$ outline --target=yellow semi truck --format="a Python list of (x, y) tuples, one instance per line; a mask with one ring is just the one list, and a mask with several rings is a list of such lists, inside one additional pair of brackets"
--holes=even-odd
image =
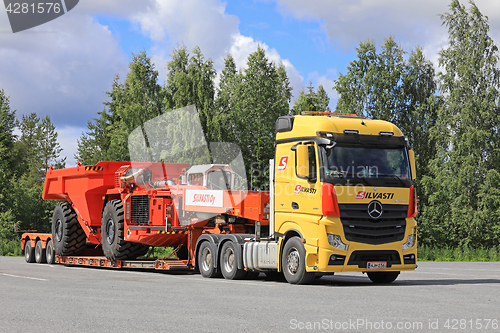
[(271, 239), (268, 245), (276, 247), (280, 267), (289, 283), (305, 283), (313, 279), (315, 275), (339, 272), (365, 272), (374, 283), (388, 283), (394, 281), (401, 271), (416, 269), (417, 246), (416, 237), (416, 192), (413, 184), (416, 174), (414, 151), (408, 149), (408, 140), (396, 126), (386, 121), (364, 119), (351, 114), (305, 112), (299, 116), (280, 117), (276, 124), (276, 150), (273, 186), (271, 196), (274, 201), (274, 218), (271, 222)]

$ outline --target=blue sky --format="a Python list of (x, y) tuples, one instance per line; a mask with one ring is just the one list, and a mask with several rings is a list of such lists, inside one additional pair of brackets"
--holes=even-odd
[[(239, 67), (244, 69), (246, 57), (260, 45), (271, 60), (284, 63), (296, 96), (311, 80), (314, 86), (323, 85), (329, 94), (333, 108), (338, 97), (331, 87), (339, 72), (345, 73), (349, 62), (356, 58), (355, 48), (361, 40), (372, 39), (379, 45), (391, 34), (403, 48), (409, 51), (417, 45), (423, 47), (427, 58), (437, 64), (437, 52), (448, 43), (446, 29), (442, 27), (438, 14), (446, 12), (449, 1), (361, 0), (230, 0), (226, 1), (216, 0), (82, 0), (74, 9), (59, 18), (40, 26), (15, 34), (11, 32), (6, 12), (0, 7), (0, 85), (10, 97), (11, 107), (16, 110), (18, 116), (35, 112), (42, 117), (49, 115), (56, 126), (64, 156), (68, 156), (68, 166), (74, 165), (73, 154), (76, 148), (76, 141), (85, 130), (87, 121), (103, 109), (113, 79), (117, 73), (123, 78), (126, 74), (131, 54), (145, 50), (152, 58), (162, 80), (166, 77), (165, 67), (173, 47), (183, 43), (190, 49), (198, 45), (206, 57), (212, 59), (218, 72), (222, 69), (224, 56), (230, 51)], [(500, 41), (500, 2), (496, 0), (476, 0), (477, 7), (490, 18), (491, 35), (496, 42)], [(467, 7), (469, 1), (462, 1)]]

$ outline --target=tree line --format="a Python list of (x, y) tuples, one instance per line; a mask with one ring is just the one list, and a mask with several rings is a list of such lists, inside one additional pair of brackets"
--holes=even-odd
[[(9, 98), (1, 88), (0, 93), (0, 174), (0, 224), (0, 243), (16, 239), (18, 235), (14, 232), (14, 223), (18, 223), (20, 230), (36, 230), (42, 232), (50, 232), (50, 226), (52, 211), (55, 205), (54, 201), (44, 201), (41, 196), (45, 174), (51, 165), (56, 168), (64, 168), (66, 158), (60, 159), (61, 148), (57, 140), (58, 135), (49, 116), (41, 118), (34, 113), (22, 116), (20, 121), (16, 117), (16, 111), (11, 109)], [(19, 134), (14, 133), (17, 127)]]
[[(472, 1), (468, 9), (457, 0), (452, 0), (447, 13), (440, 16), (443, 24), (448, 30), (449, 44), (439, 52), (438, 68), (426, 58), (422, 47), (405, 50), (390, 35), (380, 48), (370, 39), (359, 43), (356, 57), (334, 82), (334, 89), (341, 95), (333, 112), (355, 113), (361, 116), (393, 122), (408, 136), (411, 148), (416, 152), (418, 175), (416, 182), (419, 209), (418, 230), (420, 245), (463, 247), (498, 246), (500, 238), (500, 162), (498, 49), (489, 35), (488, 20)], [(146, 51), (133, 55), (125, 78), (115, 77), (103, 109), (88, 123), (86, 132), (80, 137), (75, 158), (84, 164), (94, 164), (102, 160), (130, 160), (128, 137), (132, 131), (154, 117), (188, 105), (196, 105), (206, 142), (234, 142), (242, 149), (250, 188), (267, 189), (267, 160), (274, 157), (274, 125), (277, 117), (309, 110), (330, 112), (329, 97), (323, 86), (313, 87), (312, 83), (300, 92), (291, 106), (292, 88), (284, 66), (270, 61), (261, 47), (248, 56), (245, 69), (238, 69), (232, 56), (228, 54), (219, 77), (211, 59), (206, 59), (198, 46), (190, 51), (183, 44), (172, 50), (164, 85), (159, 83), (159, 75)], [(0, 189), (0, 229), (16, 221), (23, 221), (24, 228), (44, 228), (50, 218), (51, 204), (38, 199), (48, 160), (63, 167), (64, 161), (57, 161), (60, 151), (56, 141), (42, 140), (42, 128), (49, 128), (50, 118), (40, 120), (35, 114), (25, 117), (16, 125), (14, 112), (10, 110), (8, 99), (2, 90), (0, 102), (0, 152), (2, 156), (0, 176), (18, 191)], [(36, 203), (37, 221), (18, 212), (26, 202)], [(39, 157), (41, 140), (54, 149), (48, 158)], [(21, 137), (12, 134), (15, 126), (20, 127)], [(25, 196), (20, 200), (13, 200), (16, 195)]]

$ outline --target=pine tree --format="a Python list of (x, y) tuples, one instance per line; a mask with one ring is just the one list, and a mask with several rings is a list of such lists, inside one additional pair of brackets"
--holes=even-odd
[(51, 123), (50, 116), (47, 115), (46, 117), (41, 119), (41, 121), (37, 127), (36, 139), (38, 143), (37, 146), (38, 152), (38, 156), (41, 162), (41, 170), (44, 173), (40, 175), (42, 179), (49, 168), (52, 164), (58, 164), (64, 167), (66, 156), (63, 160), (58, 160), (59, 157), (62, 150), (57, 140), (58, 134), (55, 130), (55, 126)]
[(268, 60), (263, 49), (259, 47), (254, 53), (250, 54), (247, 60), (248, 67), (241, 76), (238, 92), (238, 98), (231, 104), (234, 117), (234, 124), (229, 124), (235, 128), (238, 135), (236, 142), (243, 152), (247, 174), (251, 188), (258, 188), (265, 189), (268, 185), (268, 161), (274, 157), (275, 123), (279, 116), (287, 115), (289, 111), (289, 104), (291, 97), (291, 89), (288, 77), (283, 64), (277, 65)]
[(308, 92), (306, 94), (303, 88), (299, 93), (299, 95), (294, 104), (292, 111), (293, 113), (298, 115), (303, 111), (313, 111), (330, 112), (329, 103), (330, 100), (323, 86), (319, 84), (317, 91), (314, 91), (311, 80), (307, 88)]

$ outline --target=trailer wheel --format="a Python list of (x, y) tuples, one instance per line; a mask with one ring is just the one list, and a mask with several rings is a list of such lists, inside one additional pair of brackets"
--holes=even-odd
[(25, 243), (25, 249), (24, 247), (25, 255), (25, 259), (27, 263), (34, 263), (35, 261), (35, 250), (32, 246), (31, 244), (31, 240), (27, 240)]
[(286, 279), (289, 283), (294, 284), (305, 284), (309, 283), (314, 280), (315, 273), (310, 272), (306, 272), (305, 259), (306, 252), (302, 242), (299, 237), (291, 237), (286, 243), (283, 250), (282, 258), (283, 272)]
[(77, 255), (82, 254), (85, 249), (86, 243), (86, 235), (77, 219), (77, 216), (73, 209), (69, 203), (58, 203), (54, 209), (52, 221), (52, 233), (53, 247), (56, 254), (60, 256)]
[(220, 260), (220, 268), (225, 279), (234, 280), (241, 279), (245, 277), (246, 271), (242, 269), (238, 269), (237, 264), (235, 245), (233, 241), (227, 241), (222, 248)]
[(401, 272), (397, 271), (395, 272), (368, 272), (367, 274), (369, 278), (373, 283), (380, 284), (387, 284), (392, 282), (395, 281), (400, 273)]
[(200, 246), (198, 253), (198, 262), (199, 270), (202, 276), (206, 278), (213, 278), (221, 276), (220, 272), (217, 272), (215, 265), (215, 256), (209, 243), (205, 240)]
[(46, 249), (46, 260), (47, 264), (54, 264), (55, 260), (53, 245), (52, 240), (50, 240), (47, 242)]
[(148, 247), (142, 244), (130, 242), (124, 240), (124, 215), (123, 204), (121, 200), (117, 199), (108, 202), (105, 207), (103, 212), (101, 224), (101, 243), (104, 255), (110, 260), (117, 260), (134, 259), (138, 256), (142, 255), (147, 252)]
[(42, 242), (43, 241), (39, 240), (36, 242), (35, 249), (35, 262), (39, 264), (46, 263), (46, 251), (42, 246)]

